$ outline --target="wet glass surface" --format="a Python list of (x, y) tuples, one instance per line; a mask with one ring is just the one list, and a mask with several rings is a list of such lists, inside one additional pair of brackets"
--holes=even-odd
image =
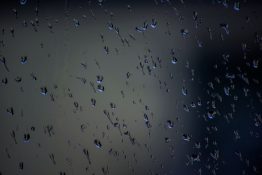
[(261, 106), (262, 100), (261, 70), (262, 42), (262, 2), (245, 0), (237, 1), (211, 0), (202, 1), (172, 0), (125, 1), (107, 0), (59, 0), (55, 1), (27, 0), (5, 1), (0, 4), (0, 131), (0, 175), (25, 174), (37, 174), (78, 175), (85, 174), (104, 175), (133, 174), (140, 175), (213, 174), (262, 174)]

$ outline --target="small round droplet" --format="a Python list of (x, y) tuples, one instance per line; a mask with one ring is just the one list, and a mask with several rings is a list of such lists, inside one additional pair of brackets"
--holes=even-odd
[(21, 56), (21, 64), (26, 64), (27, 62), (27, 56), (23, 56), (22, 58)]
[(210, 111), (209, 110), (207, 114), (209, 119), (213, 119), (215, 116), (216, 112), (211, 110)]
[(47, 95), (47, 91), (48, 92), (46, 87), (42, 87), (40, 88), (41, 92), (42, 95)]
[(27, 2), (27, 0), (20, 0), (20, 4), (23, 5), (25, 5)]
[(96, 105), (96, 100), (93, 98), (91, 98), (91, 102), (93, 107), (97, 106)]
[(185, 97), (188, 93), (187, 90), (183, 85), (182, 89), (182, 93)]
[(178, 60), (177, 59), (176, 57), (173, 57), (171, 61), (173, 63), (171, 64), (176, 64)]
[(165, 138), (165, 143), (168, 143), (172, 140), (170, 138), (166, 137)]
[(150, 120), (149, 119), (147, 115), (148, 114), (144, 114), (144, 119), (146, 122)]
[(188, 141), (188, 143), (191, 139), (191, 136), (187, 134), (183, 134), (183, 139), (184, 141)]
[(101, 142), (97, 139), (95, 139), (94, 142), (97, 148), (101, 148), (102, 146)]
[(104, 92), (105, 89), (104, 86), (103, 86), (100, 84), (98, 84), (97, 89), (99, 92)]
[(172, 128), (174, 127), (174, 122), (170, 120), (167, 120), (166, 125), (167, 123), (167, 127), (171, 129)]
[(26, 134), (24, 134), (24, 142), (29, 142), (30, 138), (30, 134), (28, 133)]
[(115, 104), (111, 102), (110, 105), (111, 108), (114, 109), (116, 108), (116, 104)]

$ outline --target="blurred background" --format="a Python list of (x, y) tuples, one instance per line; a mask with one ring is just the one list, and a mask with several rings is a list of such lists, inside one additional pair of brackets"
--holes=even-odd
[(200, 0), (196, 1), (182, 0), (58, 0), (2, 0), (0, 7), (0, 136), (0, 175), (25, 174), (48, 174), (69, 175), (73, 174), (110, 175), (127, 174), (148, 175), (233, 174), (261, 174), (262, 168), (261, 129), (262, 119), (261, 115), (262, 91), (261, 79), (262, 23), (261, 16), (262, 3), (258, 1), (242, 0), (227, 1), (223, 0)]

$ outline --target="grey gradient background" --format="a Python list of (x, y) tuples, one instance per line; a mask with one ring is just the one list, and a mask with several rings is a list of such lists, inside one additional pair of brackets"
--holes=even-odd
[[(239, 80), (234, 81), (236, 88), (235, 92), (239, 97), (233, 119), (228, 124), (223, 116), (231, 112), (230, 104), (234, 103), (231, 97), (223, 95), (223, 86), (230, 84), (225, 80), (213, 91), (219, 93), (223, 96), (223, 103), (216, 102), (220, 114), (212, 121), (204, 120), (208, 107), (207, 102), (213, 99), (207, 93), (210, 89), (207, 84), (217, 76), (224, 80), (224, 74), (239, 66), (248, 73), (251, 82), (253, 77), (261, 82), (261, 66), (254, 70), (245, 65), (255, 59), (261, 60), (261, 43), (255, 43), (255, 32), (261, 35), (261, 12), (262, 4), (252, 1), (241, 1), (241, 8), (239, 12), (234, 11), (232, 1), (227, 9), (218, 1), (169, 1), (105, 1), (101, 4), (96, 1), (73, 0), (61, 1), (28, 1), (26, 5), (20, 5), (18, 1), (3, 1), (0, 7), (0, 28), (5, 30), (1, 35), (0, 55), (5, 57), (10, 72), (7, 72), (2, 63), (0, 69), (0, 79), (7, 78), (9, 83), (0, 85), (0, 139), (0, 174), (58, 174), (62, 172), (69, 174), (103, 174), (101, 168), (109, 166), (109, 174), (199, 174), (199, 168), (203, 174), (211, 174), (215, 168), (217, 174), (240, 174), (244, 171), (248, 174), (261, 174), (261, 126), (254, 127), (255, 114), (261, 114), (261, 98), (257, 97), (257, 92), (261, 92), (261, 84), (250, 83), (248, 86)], [(135, 31), (135, 27), (142, 26), (144, 21), (150, 22), (153, 17), (158, 23), (156, 29), (149, 28), (143, 34)], [(93, 91), (90, 82), (96, 83), (96, 75), (103, 75), (105, 91), (101, 93)], [(119, 27), (121, 37), (127, 39), (129, 43), (122, 44), (118, 35), (107, 27), (108, 20)], [(185, 112), (183, 108), (184, 103), (189, 106), (192, 101), (196, 102), (199, 96), (202, 100), (203, 105), (194, 109), (190, 107), (190, 112)], [(187, 165), (187, 155), (200, 152), (202, 161)], [(230, 53), (230, 65), (222, 67), (222, 53)], [(201, 22), (196, 30), (192, 17), (193, 11), (197, 11)], [(241, 46), (243, 42), (248, 43), (248, 59), (244, 61)], [(114, 127), (102, 111), (109, 110), (113, 122), (118, 122), (120, 127)], [(219, 23), (228, 23), (230, 32), (229, 36), (219, 27)], [(220, 151), (220, 158), (215, 162), (210, 155), (215, 149)], [(174, 66), (171, 62), (171, 49), (174, 49), (178, 62)], [(47, 125), (53, 125), (54, 135), (50, 136), (44, 131)], [(144, 120), (144, 112), (148, 115), (152, 127), (147, 129)], [(39, 18), (39, 23), (35, 32), (29, 21)], [(41, 86), (46, 86), (49, 92), (45, 97), (39, 93)], [(90, 153), (91, 166), (83, 153), (85, 147)], [(166, 126), (166, 120), (174, 120), (174, 127), (170, 130)], [(103, 145), (101, 149), (95, 148), (94, 139), (99, 139)], [(183, 133), (192, 135), (191, 141), (187, 142), (182, 139)], [(28, 56), (28, 63), (23, 65), (19, 62), (21, 56)], [(189, 30), (188, 36), (182, 37), (180, 31), (183, 27)], [(250, 88), (249, 97), (243, 97), (243, 87)], [(128, 130), (135, 141), (134, 146), (124, 132)], [(241, 136), (240, 140), (234, 140), (234, 130), (238, 130)], [(30, 141), (26, 144), (23, 139), (25, 133), (30, 133)], [(11, 105), (14, 109), (14, 116), (9, 115), (6, 111)], [(188, 95), (184, 96), (180, 91), (184, 85), (188, 90)], [(213, 40), (209, 39), (208, 26), (213, 29)], [(194, 148), (194, 142), (201, 142), (201, 150)], [(10, 134), (13, 129), (16, 134), (17, 145)], [(56, 164), (54, 165), (48, 156), (54, 153)], [(79, 19), (80, 27), (75, 27), (73, 19)], [(239, 150), (243, 157), (242, 162), (235, 154)], [(93, 108), (91, 104), (91, 98), (95, 98), (97, 103)], [(83, 77), (88, 81), (84, 84), (76, 77)], [(110, 109), (110, 102), (116, 103), (116, 109)], [(203, 43), (203, 48), (198, 48), (197, 39)], [(109, 46), (109, 54), (104, 53), (104, 46)], [(24, 162), (24, 170), (19, 169), (19, 162)], [(13, 38), (10, 32), (12, 26), (16, 30)], [(18, 76), (23, 78), (19, 84), (14, 79)], [(109, 153), (110, 149), (117, 152), (116, 157)], [(144, 64), (144, 74), (139, 65), (140, 61)], [(218, 71), (213, 69), (214, 64), (220, 64)], [(205, 140), (208, 136), (209, 147), (205, 148)], [(147, 64), (152, 68), (151, 76), (147, 70)], [(37, 17), (34, 11), (37, 6), (40, 11)], [(18, 13), (17, 19), (12, 11), (14, 7)], [(31, 78), (30, 73), (36, 74), (36, 81)], [(130, 79), (125, 78), (127, 71), (131, 73)], [(152, 59), (157, 63), (157, 67), (153, 69)], [(192, 78), (191, 69), (195, 70), (194, 81)], [(165, 143), (165, 137), (172, 139), (169, 143)], [(48, 23), (53, 24), (52, 32), (48, 27)], [(219, 129), (216, 133), (211, 128), (215, 126)], [(23, 20), (27, 20), (28, 26), (23, 26)], [(81, 63), (87, 64), (87, 68), (82, 68)], [(74, 102), (78, 102), (79, 108), (74, 107)], [(51, 101), (50, 94), (54, 95), (55, 100)], [(161, 65), (157, 60), (157, 56), (162, 60)], [(246, 16), (250, 17), (250, 21), (246, 23)], [(83, 123), (87, 128), (81, 131)], [(169, 73), (173, 74), (174, 78), (170, 79)], [(131, 33), (136, 39), (129, 38)], [(100, 37), (101, 33), (104, 37), (104, 42)], [(33, 125), (36, 131), (30, 130)], [(216, 141), (218, 146), (211, 145)], [(248, 158), (250, 165), (245, 164)], [(225, 39), (221, 41), (221, 33)], [(144, 62), (146, 57), (150, 63)], [(146, 104), (150, 110), (144, 109)], [(127, 5), (132, 5), (129, 11)], [(189, 69), (185, 66), (189, 62)], [(124, 91), (124, 97), (120, 94)], [(125, 123), (127, 128), (122, 127)]]

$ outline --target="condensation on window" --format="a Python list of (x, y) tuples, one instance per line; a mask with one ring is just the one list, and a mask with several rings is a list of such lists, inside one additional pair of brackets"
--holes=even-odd
[(193, 174), (199, 175), (234, 174), (262, 174), (261, 127), (262, 123), (261, 110), (262, 96), (261, 75), (262, 39), (261, 2), (246, 0), (202, 0), (198, 1), (182, 0), (127, 0), (123, 1), (111, 0), (60, 0), (54, 1), (24, 0), (1, 1), (0, 11), (0, 175), (26, 174), (82, 175), (170, 175)]

